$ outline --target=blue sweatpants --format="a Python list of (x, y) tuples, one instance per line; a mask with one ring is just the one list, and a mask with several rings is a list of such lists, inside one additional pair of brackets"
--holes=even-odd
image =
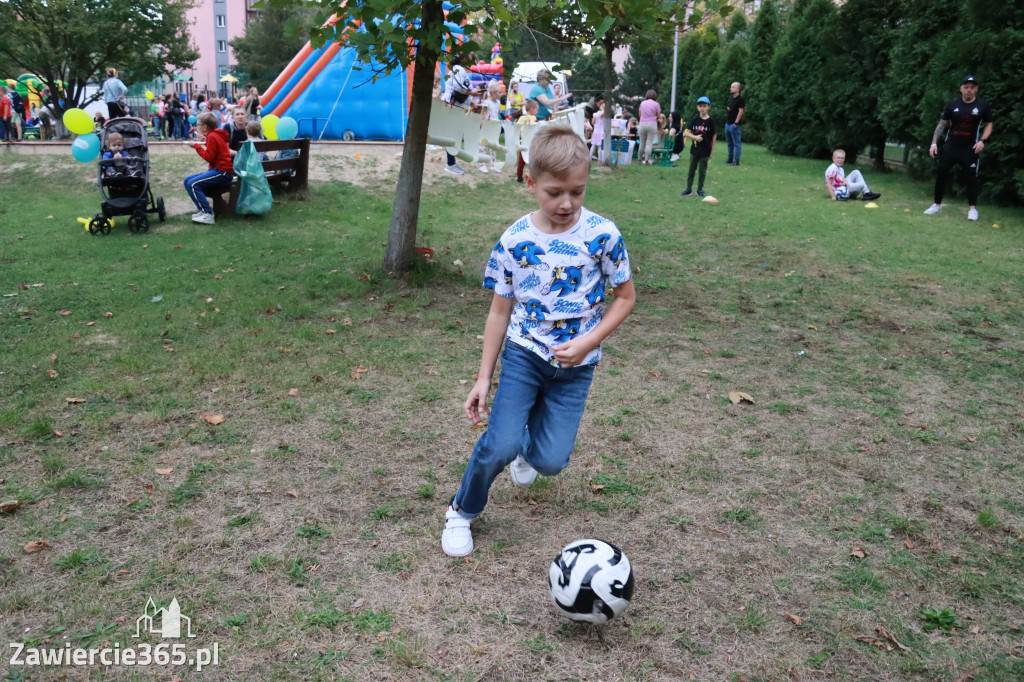
[(215, 169), (210, 169), (203, 172), (186, 177), (184, 181), (184, 186), (189, 197), (200, 211), (208, 213), (214, 213), (204, 192), (231, 182), (234, 173)]

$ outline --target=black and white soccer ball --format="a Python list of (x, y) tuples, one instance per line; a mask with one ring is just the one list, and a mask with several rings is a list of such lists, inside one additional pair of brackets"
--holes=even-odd
[(629, 605), (634, 591), (634, 579), (630, 562), (626, 555), (614, 545), (598, 539), (581, 539), (566, 545), (552, 563), (549, 572), (549, 590), (555, 605), (569, 618), (576, 621), (603, 624), (624, 612)]

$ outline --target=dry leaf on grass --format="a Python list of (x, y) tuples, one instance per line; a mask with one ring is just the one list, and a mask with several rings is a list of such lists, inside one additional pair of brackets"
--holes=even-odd
[(9, 501), (0, 502), (0, 513), (13, 513), (17, 509), (22, 506), (23, 502), (22, 500), (13, 500)]
[(754, 399), (748, 394), (744, 392), (739, 392), (735, 391), (729, 393), (729, 400), (734, 404), (739, 404), (744, 402), (751, 404), (755, 404)]
[(221, 414), (202, 413), (201, 418), (211, 425), (219, 425), (225, 421), (225, 417)]
[(24, 546), (25, 553), (29, 554), (34, 553), (42, 549), (51, 547), (50, 543), (44, 540), (38, 540), (29, 542)]
[(802, 619), (798, 616), (794, 614), (787, 612), (786, 614), (788, 618), (792, 621), (794, 625), (798, 627), (802, 625)]
[(296, 397), (298, 394), (298, 389), (293, 387), (288, 392), (288, 396), (292, 397)]
[(169, 475), (174, 471), (174, 467), (169, 468), (159, 468), (155, 469), (155, 472), (160, 475)]
[(862, 559), (866, 558), (870, 553), (860, 547), (855, 547), (850, 551), (850, 556), (855, 558)]
[(51, 354), (50, 359), (51, 363), (56, 363), (58, 360), (58, 356), (55, 354)]
[(910, 651), (910, 648), (900, 643), (891, 632), (882, 626), (878, 626), (874, 629), (876, 633), (884, 637), (902, 651)]
[(85, 398), (70, 397), (66, 397), (66, 402), (69, 404), (75, 404), (87, 402)]
[(358, 366), (354, 371), (350, 373), (350, 377), (354, 379), (359, 379), (361, 374), (368, 371), (367, 367), (362, 366)]
[(55, 378), (59, 376), (58, 372), (52, 369), (47, 369), (47, 373), (50, 378)]

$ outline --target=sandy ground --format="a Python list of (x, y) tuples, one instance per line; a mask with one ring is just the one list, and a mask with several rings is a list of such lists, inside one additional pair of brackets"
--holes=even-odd
[[(403, 150), (402, 143), (351, 143), (328, 142), (311, 144), (310, 183), (341, 181), (365, 187), (383, 190), (397, 182)], [(201, 169), (202, 163), (191, 148), (179, 142), (154, 142), (150, 141), (151, 183), (155, 194), (164, 195), (167, 215), (187, 215), (196, 209), (180, 189), (182, 178)], [(514, 181), (514, 162), (495, 172), (492, 165), (487, 174), (479, 172), (480, 163), (458, 162), (467, 171), (460, 176), (445, 172), (446, 158), (443, 148), (428, 148), (425, 159), (423, 182), (425, 186), (446, 182), (474, 187), (480, 182), (499, 183)], [(69, 142), (28, 142), (0, 146), (0, 162), (9, 173), (45, 162), (41, 157), (60, 158), (70, 162)], [(91, 164), (71, 164), (81, 173), (83, 182), (95, 183), (95, 166)]]
[[(397, 182), (404, 145), (397, 143), (348, 143), (328, 142), (311, 144), (310, 182), (342, 181), (361, 186), (382, 189)], [(152, 167), (151, 179), (155, 193), (164, 195), (168, 215), (191, 214), (195, 209), (191, 202), (180, 191), (181, 178), (198, 170), (194, 150), (178, 142), (150, 142), (150, 151)], [(458, 162), (466, 171), (464, 175), (458, 176), (445, 172), (446, 158), (443, 148), (428, 148), (425, 159), (423, 183), (428, 186), (441, 182), (457, 183), (474, 187), (481, 181), (496, 183), (514, 181), (514, 162), (496, 173), (492, 168), (487, 174), (479, 172), (479, 163)], [(15, 168), (23, 168), (40, 162), (30, 157), (49, 156), (70, 157), (68, 143), (47, 143), (31, 142), (4, 146), (0, 152), (3, 164)], [(94, 165), (84, 164), (90, 169), (84, 173), (94, 182)]]

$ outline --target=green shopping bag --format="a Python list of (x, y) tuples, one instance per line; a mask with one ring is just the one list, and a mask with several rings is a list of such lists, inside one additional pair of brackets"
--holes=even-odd
[(251, 140), (247, 140), (236, 155), (234, 161), (234, 172), (239, 177), (241, 184), (237, 204), (236, 213), (246, 215), (261, 215), (266, 213), (271, 209), (273, 201), (271, 190), (263, 169), (259, 153)]

